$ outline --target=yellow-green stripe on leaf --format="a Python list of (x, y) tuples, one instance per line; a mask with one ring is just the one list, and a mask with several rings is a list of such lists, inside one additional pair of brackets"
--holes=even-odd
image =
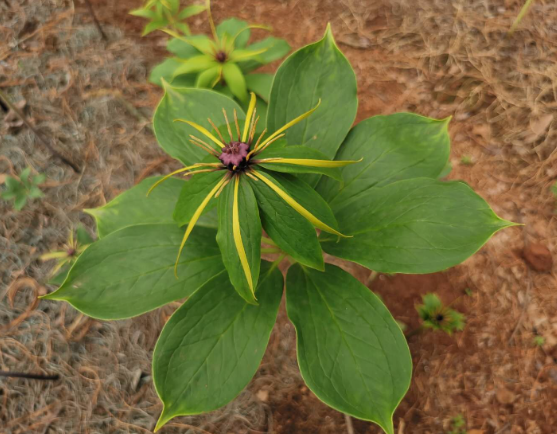
[(187, 227), (182, 241), (180, 246), (174, 269), (175, 275), (177, 274), (177, 268), (181, 254), (187, 240), (203, 211), (211, 199), (216, 193), (219, 189), (226, 181), (229, 178), (226, 174), (214, 187), (209, 193), (198, 207), (191, 218)]
[(347, 237), (323, 222), (301, 205), (285, 191), (276, 184), (271, 181), (267, 176), (260, 172), (254, 170), (253, 174), (266, 184), (297, 212), (304, 217), (317, 228), (340, 237)]
[(235, 176), (219, 195), (218, 211), (219, 217), (219, 227), (217, 235), (217, 241), (222, 254), (223, 261), (228, 272), (231, 283), (242, 298), (250, 304), (257, 304), (255, 296), (255, 290), (259, 276), (261, 257), (261, 225), (257, 203), (254, 193), (245, 176)]

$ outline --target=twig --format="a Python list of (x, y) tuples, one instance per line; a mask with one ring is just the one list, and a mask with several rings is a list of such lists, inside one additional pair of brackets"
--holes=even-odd
[(347, 414), (346, 413), (344, 414), (345, 418), (346, 426), (348, 434), (354, 434), (354, 431), (352, 422), (351, 417)]
[(90, 0), (84, 0), (85, 3), (89, 11), (90, 15), (91, 15), (96, 26), (101, 36), (104, 41), (108, 41), (108, 37), (107, 36), (104, 32), (100, 23), (97, 18), (93, 8), (90, 2)]
[(26, 373), (14, 372), (0, 371), (0, 377), (20, 378), (40, 380), (53, 381), (59, 380), (60, 376), (57, 374), (53, 375), (31, 374)]
[(73, 172), (79, 173), (80, 171), (79, 167), (74, 163), (65, 157), (53, 148), (48, 142), (30, 122), (26, 117), (10, 100), (4, 92), (0, 88), (0, 100), (3, 100), (6, 105), (13, 111), (14, 111), (18, 116), (25, 124), (35, 135), (39, 140), (52, 154), (58, 158), (64, 163), (71, 167), (75, 171)]

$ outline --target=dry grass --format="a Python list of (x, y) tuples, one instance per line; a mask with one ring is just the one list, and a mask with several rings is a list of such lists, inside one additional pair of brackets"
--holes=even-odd
[[(256, 22), (273, 23), (277, 33), (296, 47), (319, 38), (328, 20), (358, 75), (360, 106), (358, 118), (406, 110), (436, 117), (453, 116), (453, 179), (464, 179), (492, 204), (498, 215), (527, 225), (499, 233), (479, 254), (450, 272), (422, 278), (379, 276), (373, 284), (400, 321), (415, 325), (413, 306), (421, 293), (435, 291), (468, 315), (468, 328), (451, 340), (435, 333), (416, 336), (410, 342), (416, 368), (412, 388), (395, 417), (402, 433), (447, 432), (450, 418), (462, 412), (471, 430), (487, 433), (553, 433), (557, 422), (553, 403), (557, 397), (557, 322), (556, 277), (530, 270), (516, 252), (532, 241), (545, 243), (555, 256), (557, 236), (554, 201), (548, 187), (557, 179), (556, 100), (557, 5), (550, 1), (537, 0), (512, 37), (506, 34), (523, 3), (517, 0), (467, 0), (287, 1), (231, 2), (216, 1), (216, 18), (234, 15)], [(134, 2), (103, 0), (93, 2), (111, 42), (103, 43), (86, 10), (70, 0), (0, 0), (0, 86), (15, 102), (25, 100), (27, 116), (51, 142), (85, 169), (78, 176), (52, 158), (27, 128), (4, 125), (0, 111), (0, 173), (13, 173), (28, 165), (47, 175), (45, 198), (16, 213), (0, 202), (0, 370), (55, 374), (62, 376), (56, 383), (0, 378), (0, 433), (149, 433), (161, 409), (150, 380), (150, 356), (159, 331), (177, 304), (132, 320), (104, 323), (85, 318), (67, 305), (36, 300), (51, 265), (38, 262), (38, 255), (63, 243), (71, 226), (80, 220), (93, 230), (93, 222), (80, 210), (101, 205), (148, 174), (167, 171), (174, 164), (159, 151), (147, 124), (160, 92), (145, 82), (154, 52), (161, 52), (157, 36), (143, 40), (137, 37), (138, 22), (122, 15)], [(163, 432), (213, 433), (346, 433), (345, 418), (321, 404), (304, 386), (296, 367), (294, 333), (282, 310), (262, 367), (248, 389), (226, 408), (208, 415), (178, 419)], [(375, 433), (379, 431), (368, 423), (354, 421), (354, 433)], [(535, 332), (547, 340), (542, 350), (533, 346)], [(460, 164), (461, 156), (471, 156), (473, 165)], [(462, 296), (464, 288), (472, 289), (472, 297)], [(357, 268), (358, 275), (363, 281), (368, 275)]]

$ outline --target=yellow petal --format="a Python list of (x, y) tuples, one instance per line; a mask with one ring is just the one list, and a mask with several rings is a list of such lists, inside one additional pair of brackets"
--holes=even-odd
[(252, 173), (260, 179), (281, 197), (284, 201), (305, 218), (316, 227), (326, 232), (337, 235), (343, 237), (349, 238), (351, 236), (346, 236), (337, 231), (321, 221), (311, 213), (303, 207), (289, 195), (283, 190), (260, 172), (253, 170)]
[(204, 209), (215, 194), (227, 179), (228, 175), (227, 173), (215, 186), (209, 193), (202, 202), (196, 210), (187, 226), (186, 231), (182, 240), (179, 250), (174, 269), (175, 276), (177, 277), (177, 269), (180, 257), (183, 249), (187, 240)]
[(172, 176), (176, 174), (190, 170), (199, 167), (210, 166), (214, 166), (215, 164), (220, 166), (222, 164), (214, 163), (200, 163), (189, 166), (177, 170), (166, 175), (155, 183), (148, 191), (146, 195), (147, 196), (159, 185), (166, 180)]
[(249, 131), (250, 123), (253, 112), (255, 108), (256, 102), (256, 97), (255, 93), (251, 92), (251, 97), (248, 109), (246, 116), (244, 130), (242, 136), (242, 142), (246, 143), (247, 138)]
[(224, 148), (225, 146), (222, 142), (209, 132), (207, 129), (200, 125), (190, 121), (179, 119), (175, 119), (174, 122), (182, 122), (187, 124), (198, 130), (201, 133), (218, 145), (220, 148)]
[(275, 158), (256, 160), (255, 163), (262, 163), (266, 164), (273, 163), (288, 164), (295, 165), (312, 167), (331, 168), (336, 168), (343, 167), (347, 165), (357, 163), (362, 161), (362, 159), (358, 160), (344, 160), (336, 161), (328, 160), (306, 159)]
[(64, 258), (68, 256), (66, 251), (56, 251), (55, 252), (51, 252), (41, 255), (40, 258), (43, 261), (47, 261), (47, 260)]
[(321, 104), (321, 98), (318, 102), (314, 108), (292, 120), (269, 136), (269, 137), (260, 144), (258, 148), (263, 147), (264, 145), (275, 137), (288, 129), (306, 118), (312, 114)]
[(254, 291), (251, 271), (248, 260), (243, 243), (241, 235), (240, 224), (239, 220), (238, 199), (238, 194), (240, 177), (236, 175), (235, 180), (234, 188), (233, 211), (233, 237), (243, 270), (249, 286), (251, 292), (254, 296)]

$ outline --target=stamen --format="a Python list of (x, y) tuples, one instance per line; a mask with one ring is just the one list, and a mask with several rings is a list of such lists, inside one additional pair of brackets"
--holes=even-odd
[(220, 131), (209, 117), (208, 120), (208, 121), (217, 133), (222, 142), (224, 143), (225, 141)]
[(250, 120), (255, 109), (256, 103), (256, 96), (254, 92), (251, 92), (251, 97), (247, 113), (246, 115), (244, 129), (242, 137), (242, 142), (246, 142), (250, 128)]
[(260, 142), (267, 131), (267, 129), (265, 128), (259, 137), (257, 143), (256, 141), (256, 146), (255, 144), (254, 149), (257, 149), (259, 145)]
[(241, 135), (240, 136), (240, 131), (237, 114), (237, 110), (235, 108), (234, 111), (234, 116), (235, 124), (237, 132), (238, 137), (238, 141), (240, 141)]
[[(248, 143), (252, 144), (251, 143), (253, 140), (255, 134), (255, 130), (258, 122), (260, 118), (258, 115), (254, 122), (252, 122), (251, 130), (249, 135), (249, 139)], [(255, 110), (253, 116), (255, 116), (256, 112)]]
[(285, 136), (285, 133), (284, 133), (277, 136), (260, 147), (257, 151), (259, 153), (265, 150), (266, 148), (279, 139)]
[(223, 112), (226, 123), (226, 124), (230, 138), (230, 141), (234, 141), (231, 129), (227, 115), (225, 110), (223, 107)]
[(180, 122), (185, 123), (191, 126), (200, 132), (212, 141), (217, 144), (220, 148), (224, 148), (226, 146), (225, 145), (210, 133), (207, 129), (202, 126), (190, 121), (179, 119), (175, 119), (174, 122)]
[(222, 192), (226, 186), (230, 181), (232, 177), (231, 176), (229, 171), (228, 174), (228, 178), (217, 192), (214, 197), (217, 198)]
[(196, 146), (211, 154), (215, 156), (219, 156), (218, 155), (213, 149), (209, 148), (204, 145), (193, 140), (190, 140), (191, 143)]
[(258, 179), (248, 171), (243, 172), (249, 177), (255, 181), (257, 182), (260, 180)]

